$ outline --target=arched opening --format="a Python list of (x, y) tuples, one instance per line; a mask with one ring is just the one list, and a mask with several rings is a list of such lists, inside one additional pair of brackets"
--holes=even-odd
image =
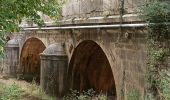
[(107, 58), (101, 47), (96, 43), (90, 40), (86, 40), (79, 44), (73, 53), (69, 66), (68, 73), (70, 75), (68, 75), (71, 82), (71, 87), (73, 90), (77, 90), (81, 92), (89, 89), (93, 89), (96, 93), (103, 93), (108, 95), (106, 96), (111, 96), (112, 98), (116, 98), (116, 90), (115, 83), (111, 67)]
[(39, 54), (43, 52), (45, 49), (46, 48), (42, 41), (36, 38), (33, 37), (28, 39), (27, 40), (23, 46), (21, 53), (20, 60), (20, 66), (21, 74), (22, 74), (24, 79), (28, 81), (33, 81), (31, 80), (35, 79), (35, 81), (39, 83), (40, 79), (40, 56)]

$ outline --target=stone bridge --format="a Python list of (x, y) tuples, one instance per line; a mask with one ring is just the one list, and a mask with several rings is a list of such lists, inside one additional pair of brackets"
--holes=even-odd
[[(82, 0), (70, 0), (63, 8), (63, 20), (61, 20), (62, 24), (59, 26), (52, 26), (44, 27), (40, 29), (34, 26), (30, 27), (24, 27), (22, 31), (18, 34), (10, 35), (10, 39), (6, 46), (6, 59), (8, 67), (7, 68), (7, 73), (9, 74), (22, 76), (26, 79), (31, 79), (35, 78), (37, 82), (39, 82), (42, 88), (49, 94), (58, 96), (62, 96), (67, 93), (69, 89), (73, 89), (82, 92), (83, 90), (94, 89), (98, 93), (105, 93), (109, 96), (113, 96), (118, 100), (127, 100), (130, 92), (136, 90), (139, 94), (140, 98), (138, 99), (143, 99), (145, 82), (144, 78), (144, 74), (146, 67), (146, 29), (144, 28), (145, 24), (133, 13), (133, 8), (136, 7), (136, 2), (142, 0), (137, 0), (134, 2), (130, 2), (131, 0), (127, 0), (125, 3), (125, 8), (128, 8), (124, 16), (117, 15), (116, 8), (120, 2), (117, 0), (87, 0), (84, 4)], [(101, 15), (108, 13), (107, 17)], [(91, 9), (88, 5), (93, 5)], [(112, 2), (115, 6), (111, 6)], [(111, 5), (106, 7), (105, 5)]]

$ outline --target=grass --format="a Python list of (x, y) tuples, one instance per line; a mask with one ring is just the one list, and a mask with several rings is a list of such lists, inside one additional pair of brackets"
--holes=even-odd
[(1, 92), (2, 90), (2, 94), (0, 100), (19, 100), (20, 99), (22, 95), (22, 90), (15, 84), (11, 84), (13, 85), (6, 87), (7, 86), (3, 86)]
[(92, 89), (87, 90), (89, 91), (85, 91), (82, 93), (77, 92), (79, 91), (74, 90), (70, 91), (71, 93), (66, 95), (65, 97), (58, 99), (57, 98), (46, 95), (44, 91), (42, 91), (40, 87), (37, 85), (35, 81), (32, 81), (32, 83), (29, 83), (24, 81), (18, 80), (14, 78), (10, 78), (4, 79), (0, 78), (0, 100), (107, 100), (107, 96), (102, 94), (100, 94), (96, 95), (95, 91)]
[(2, 97), (4, 90), (3, 91), (4, 85), (4, 84), (0, 82), (0, 97)]
[(0, 82), (0, 100), (56, 100), (56, 98), (48, 96), (34, 83), (33, 83), (29, 86), (27, 90), (23, 89), (18, 85), (15, 83), (11, 84), (13, 85), (8, 85), (8, 86), (5, 84)]
[[(32, 85), (31, 83), (28, 87), (24, 87), (27, 89), (23, 89), (21, 85), (20, 87), (17, 83), (10, 84), (12, 85), (7, 85), (3, 83), (0, 82), (0, 100), (57, 100), (57, 99), (58, 98), (47, 96), (39, 87), (39, 85), (38, 87), (34, 81), (33, 80)], [(94, 100), (92, 99), (97, 100), (107, 100), (107, 96), (102, 94), (98, 95), (95, 95), (95, 91), (94, 91), (91, 89), (87, 91), (82, 92), (84, 93), (79, 93), (78, 91), (72, 90), (70, 94), (66, 95), (65, 97), (61, 99), (62, 98), (58, 99), (59, 100)]]

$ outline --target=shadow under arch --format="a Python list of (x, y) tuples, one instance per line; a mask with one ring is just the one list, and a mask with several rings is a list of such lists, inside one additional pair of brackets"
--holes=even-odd
[(69, 64), (68, 73), (68, 79), (70, 83), (71, 83), (69, 87), (74, 90), (77, 90), (81, 92), (85, 90), (92, 89), (98, 94), (99, 93), (103, 93), (108, 95), (106, 96), (111, 96), (114, 98), (116, 98), (116, 89), (115, 82), (111, 67), (107, 58), (104, 52), (100, 46), (95, 42), (91, 40), (84, 40), (76, 47), (74, 51), (71, 59)]
[(20, 67), (19, 71), (23, 78), (28, 81), (33, 81), (31, 80), (35, 79), (35, 81), (39, 83), (40, 81), (40, 56), (39, 54), (43, 52), (45, 49), (46, 48), (44, 44), (40, 39), (34, 37), (30, 37), (32, 38), (27, 39), (24, 44), (21, 51), (20, 60)]

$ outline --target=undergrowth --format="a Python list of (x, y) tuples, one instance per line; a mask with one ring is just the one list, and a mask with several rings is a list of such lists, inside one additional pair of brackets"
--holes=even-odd
[(37, 84), (33, 81), (32, 83), (25, 87), (24, 88), (20, 86), (16, 83), (11, 84), (13, 85), (9, 85), (1, 83), (0, 84), (0, 100), (56, 100), (56, 98), (54, 97), (49, 96), (45, 94), (45, 92), (41, 90), (39, 86), (37, 86)]
[(9, 85), (11, 86), (6, 86), (2, 87), (3, 91), (1, 95), (0, 100), (17, 100), (21, 99), (22, 90), (19, 88), (19, 86), (14, 83), (15, 84)]
[(71, 90), (71, 93), (67, 95), (62, 99), (64, 100), (111, 100), (109, 99), (108, 98), (105, 94), (100, 93), (102, 94), (96, 94), (96, 92), (92, 89), (88, 89), (90, 90), (84, 91), (81, 93), (75, 90)]
[(148, 64), (146, 76), (147, 81), (145, 97), (146, 100), (170, 100), (170, 55), (170, 40), (169, 42), (170, 36), (170, 27), (168, 23), (170, 22), (170, 7), (168, 1), (164, 0), (151, 0), (142, 6), (139, 13), (142, 19), (146, 21), (148, 24), (147, 31), (148, 29), (147, 39), (148, 53), (147, 51), (148, 57)]

